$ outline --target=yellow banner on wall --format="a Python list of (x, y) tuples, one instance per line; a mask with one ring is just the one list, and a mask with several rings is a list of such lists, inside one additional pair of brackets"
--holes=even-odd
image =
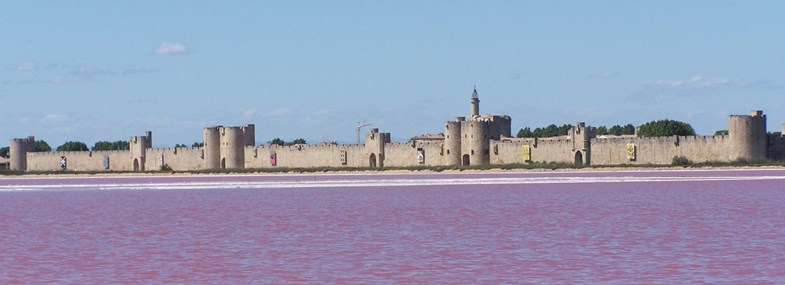
[(523, 159), (526, 163), (527, 162), (531, 161), (531, 150), (530, 145), (523, 145), (522, 148), (522, 153)]
[(629, 161), (633, 161), (636, 160), (636, 148), (635, 144), (631, 143), (628, 143), (626, 146), (627, 158)]

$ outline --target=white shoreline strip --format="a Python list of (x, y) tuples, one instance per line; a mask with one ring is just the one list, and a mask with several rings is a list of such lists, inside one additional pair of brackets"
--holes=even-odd
[(92, 184), (56, 184), (34, 185), (0, 185), (0, 191), (71, 190), (167, 190), (210, 189), (269, 189), (302, 188), (351, 187), (429, 186), (468, 185), (514, 185), (537, 184), (609, 183), (675, 182), (729, 181), (785, 180), (785, 176), (728, 176), (706, 177), (693, 176), (687, 177), (675, 177), (671, 176), (649, 177), (620, 176), (612, 177), (579, 177), (521, 177), (499, 178), (475, 178), (397, 179), (347, 180), (317, 181), (248, 181), (228, 182), (224, 181), (157, 183), (152, 182)]
[(450, 171), (438, 172), (402, 172), (392, 171), (368, 172), (360, 171), (356, 172), (350, 171), (327, 172), (281, 173), (272, 172), (268, 173), (246, 173), (224, 174), (181, 174), (161, 175), (128, 173), (118, 174), (106, 173), (94, 175), (90, 174), (49, 174), (22, 176), (0, 176), (0, 181), (7, 181), (33, 179), (40, 180), (80, 179), (129, 178), (144, 178), (153, 180), (157, 179), (205, 177), (210, 178), (225, 178), (254, 176), (275, 177), (305, 177), (342, 176), (362, 176), (371, 175), (376, 176), (399, 175), (425, 176), (434, 174), (445, 175), (494, 175), (501, 174), (506, 175), (511, 174), (515, 175), (566, 174), (604, 174), (637, 175), (651, 173), (725, 172), (731, 171), (736, 172), (784, 172), (784, 168), (703, 168), (681, 169), (666, 168), (662, 169), (640, 168), (624, 169), (614, 168), (600, 169), (591, 169), (575, 170), (565, 169), (553, 171), (549, 170), (537, 170), (515, 169), (505, 171), (483, 170)]

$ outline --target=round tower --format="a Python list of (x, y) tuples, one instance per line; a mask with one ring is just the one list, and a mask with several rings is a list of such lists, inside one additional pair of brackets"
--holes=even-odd
[(223, 127), (220, 132), (221, 146), (221, 167), (229, 169), (241, 169), (245, 167), (244, 163), (245, 159), (244, 154), (245, 142), (242, 127)]
[(462, 152), (462, 165), (478, 165), (490, 163), (490, 141), (488, 137), (488, 123), (481, 121), (470, 121), (464, 123), (464, 129), (462, 132), (464, 136), (461, 144)]
[(9, 166), (11, 170), (23, 171), (27, 170), (27, 152), (34, 150), (35, 142), (35, 138), (31, 136), (27, 138), (16, 138), (11, 140), (9, 148), (10, 162)]
[(470, 117), (473, 118), (480, 115), (479, 108), (479, 103), (480, 101), (478, 97), (478, 94), (475, 87), (472, 93), (471, 101), (470, 102), (471, 106), (470, 111)]
[(219, 130), (220, 126), (214, 126), (210, 127), (204, 128), (204, 141), (203, 152), (205, 164), (205, 169), (215, 169), (220, 168), (220, 147), (221, 149), (220, 140), (220, 132)]
[(445, 166), (454, 166), (461, 165), (461, 123), (460, 119), (455, 121), (448, 121), (445, 125), (444, 138), (444, 146)]
[(729, 116), (729, 124), (728, 128), (730, 144), (729, 155), (729, 160), (746, 159), (763, 159), (767, 158), (767, 145), (766, 122), (766, 117), (762, 111), (757, 110), (752, 112), (750, 116), (742, 115), (733, 115)]

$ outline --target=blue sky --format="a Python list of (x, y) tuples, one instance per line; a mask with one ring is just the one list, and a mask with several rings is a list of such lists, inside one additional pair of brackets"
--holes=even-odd
[(366, 120), (401, 141), (422, 133), (440, 133), (446, 120), (467, 114), (473, 85), (478, 87), (482, 113), (507, 114), (513, 117), (513, 129), (586, 121), (589, 125), (639, 124), (658, 119), (675, 119), (690, 122), (701, 135), (727, 128), (727, 114), (746, 114), (753, 109), (763, 109), (768, 116), (769, 131), (777, 131), (785, 118), (785, 1), (244, 1), (5, 1), (0, 12), (0, 98), (1, 105), (0, 146), (13, 137), (36, 136), (54, 147), (68, 140), (80, 140), (90, 145), (99, 140), (120, 140), (152, 130), (156, 147), (202, 141), (202, 126), (257, 124), (257, 144), (278, 137), (288, 140), (303, 137), (310, 142), (331, 141), (354, 143), (356, 122)]

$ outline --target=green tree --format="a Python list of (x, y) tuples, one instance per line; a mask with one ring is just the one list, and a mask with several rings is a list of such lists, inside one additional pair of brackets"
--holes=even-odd
[(678, 121), (664, 119), (666, 120), (661, 120), (649, 122), (641, 126), (639, 130), (638, 137), (649, 137), (672, 136), (676, 135), (679, 136), (686, 136), (695, 135), (695, 131), (690, 124)]
[(543, 129), (538, 127), (539, 128), (535, 128), (533, 132), (533, 137), (534, 137), (538, 138), (543, 137)]
[(622, 127), (619, 125), (613, 125), (608, 131), (609, 134), (618, 136), (621, 135), (622, 135), (623, 131), (623, 127)]
[(551, 124), (544, 128), (535, 128), (532, 132), (531, 128), (527, 127), (520, 129), (516, 136), (519, 138), (540, 138), (547, 137), (562, 136), (566, 135), (571, 128), (574, 126), (570, 124), (566, 124), (559, 126), (555, 124)]
[(597, 127), (597, 135), (609, 135), (607, 127), (603, 126), (599, 126), (601, 127)]
[(269, 141), (268, 140), (268, 144), (276, 145), (287, 146), (298, 144), (305, 144), (307, 143), (305, 139), (301, 138), (296, 139), (292, 141), (285, 141), (279, 138), (274, 138), (273, 140)]
[(204, 147), (204, 143), (202, 142), (195, 142), (190, 146), (193, 148)]
[(560, 130), (558, 126), (554, 124), (550, 124), (544, 129), (543, 134), (544, 137), (549, 137), (558, 136), (559, 134), (559, 130)]
[(176, 143), (175, 148), (187, 148), (187, 145), (183, 144), (177, 144)]
[(715, 136), (725, 135), (729, 135), (729, 131), (727, 130), (719, 130), (714, 133)]
[(0, 157), (9, 158), (10, 152), (10, 148), (8, 146), (0, 148)]
[(560, 126), (556, 135), (566, 135), (569, 131), (569, 130), (573, 128), (573, 125), (569, 124), (565, 124), (561, 126)]
[(93, 151), (98, 151), (121, 150), (130, 150), (129, 141), (119, 140), (117, 141), (112, 142), (106, 141), (102, 141), (96, 142), (92, 148), (90, 149)]
[(62, 145), (58, 146), (56, 150), (59, 151), (87, 151), (89, 150), (86, 144), (82, 142), (76, 141), (68, 141)]
[(623, 126), (622, 130), (622, 134), (625, 135), (634, 135), (635, 133), (635, 126), (631, 124), (626, 124), (628, 125)]
[(519, 130), (519, 131), (516, 136), (516, 137), (521, 138), (530, 138), (534, 137), (534, 134), (529, 127), (525, 127), (525, 128)]
[(34, 152), (50, 152), (53, 150), (52, 149), (49, 144), (45, 141), (41, 140), (37, 140), (35, 143)]

